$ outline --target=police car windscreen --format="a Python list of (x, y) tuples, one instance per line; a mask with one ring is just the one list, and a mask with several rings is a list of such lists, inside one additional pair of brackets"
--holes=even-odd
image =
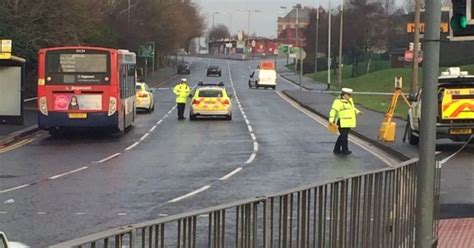
[(221, 90), (201, 90), (200, 92), (199, 90), (199, 94), (198, 97), (222, 97), (223, 95)]
[(76, 83), (83, 84), (97, 84), (108, 83), (104, 79), (109, 76), (109, 56), (107, 52), (93, 51), (95, 52), (81, 50), (81, 52), (75, 52), (75, 50), (67, 51), (52, 51), (47, 53), (46, 58), (46, 67), (47, 75), (52, 79), (47, 84), (72, 84)]

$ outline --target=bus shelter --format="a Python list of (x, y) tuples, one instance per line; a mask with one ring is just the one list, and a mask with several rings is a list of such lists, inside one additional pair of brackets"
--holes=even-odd
[(25, 59), (11, 55), (2, 59), (0, 56), (0, 124), (15, 124), (22, 125), (24, 120), (23, 105), (23, 87), (25, 80)]

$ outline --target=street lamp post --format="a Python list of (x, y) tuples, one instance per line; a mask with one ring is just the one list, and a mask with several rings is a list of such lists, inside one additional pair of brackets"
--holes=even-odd
[(316, 27), (315, 44), (315, 59), (314, 72), (315, 74), (318, 70), (317, 60), (318, 50), (319, 31), (319, 6), (317, 7), (316, 18)]
[(328, 3), (329, 7), (328, 5), (328, 59), (327, 64), (328, 64), (327, 83), (327, 87), (328, 91), (330, 89), (331, 81), (331, 14), (332, 16), (331, 9), (331, 0), (329, 0)]
[(341, 0), (340, 17), (340, 26), (339, 45), (339, 52), (338, 71), (338, 82), (340, 89), (342, 86), (342, 78), (343, 56), (342, 52), (343, 38), (343, 12), (344, 0)]
[[(295, 8), (296, 10), (296, 22), (295, 31), (296, 35), (295, 46), (298, 47), (299, 47), (299, 10), (297, 6), (296, 6), (292, 8)], [(298, 70), (298, 59), (295, 59), (295, 68), (294, 66), (295, 75), (297, 74)]]

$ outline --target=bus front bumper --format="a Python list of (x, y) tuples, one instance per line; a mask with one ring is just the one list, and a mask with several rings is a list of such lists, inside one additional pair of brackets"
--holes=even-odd
[(38, 124), (39, 128), (43, 129), (58, 128), (83, 128), (110, 127), (117, 127), (118, 123), (118, 117), (117, 113), (115, 113), (109, 117), (107, 112), (95, 112), (93, 113), (89, 112), (85, 118), (70, 118), (69, 113), (61, 112), (49, 112), (48, 116), (43, 115), (42, 113), (38, 113)]

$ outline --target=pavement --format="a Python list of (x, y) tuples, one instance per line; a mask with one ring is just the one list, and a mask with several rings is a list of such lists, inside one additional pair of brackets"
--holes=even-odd
[[(73, 133), (59, 137), (51, 137), (45, 132), (39, 132), (15, 148), (0, 154), (0, 230), (6, 232), (10, 239), (35, 247), (42, 247), (123, 225), (156, 219), (161, 217), (285, 190), (310, 183), (322, 182), (344, 176), (385, 168), (385, 163), (362, 148), (353, 147), (354, 155), (350, 159), (333, 155), (332, 148), (335, 137), (327, 132), (324, 127), (290, 105), (272, 90), (262, 90), (248, 89), (247, 80), (253, 62), (202, 58), (185, 58), (192, 62), (191, 75), (186, 76), (192, 85), (200, 80), (211, 82), (224, 81), (227, 86), (239, 99), (243, 109), (238, 108), (234, 98), (233, 121), (205, 120), (193, 122), (176, 120), (175, 100), (171, 88), (175, 82), (151, 82), (155, 88), (156, 111), (150, 114), (140, 113), (132, 129), (124, 135), (105, 136), (99, 133)], [(224, 74), (219, 78), (205, 76), (205, 70), (210, 63), (220, 65)], [(279, 80), (280, 90), (293, 89), (292, 85)], [(228, 174), (240, 168), (237, 174)]]

